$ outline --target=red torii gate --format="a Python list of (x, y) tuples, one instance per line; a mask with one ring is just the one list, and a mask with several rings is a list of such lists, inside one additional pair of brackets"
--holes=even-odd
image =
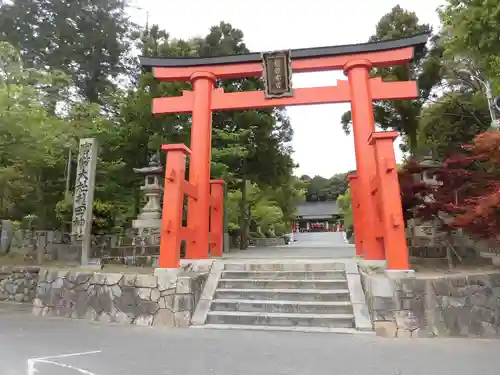
[[(193, 259), (208, 258), (209, 243), (215, 244), (214, 254), (220, 254), (222, 228), (212, 228), (212, 236), (209, 229), (210, 207), (218, 206), (210, 187), (211, 136), (213, 111), (330, 103), (351, 102), (357, 173), (350, 180), (355, 218), (354, 222), (357, 254), (368, 260), (387, 260), (389, 269), (400, 270), (408, 269), (408, 251), (406, 243), (394, 152), (392, 143), (398, 133), (392, 132), (375, 132), (372, 100), (400, 100), (418, 98), (418, 89), (415, 81), (395, 82), (384, 82), (379, 78), (370, 78), (371, 67), (387, 67), (409, 63), (428, 40), (427, 33), (411, 37), (373, 43), (294, 50), (290, 51), (290, 72), (316, 72), (342, 69), (349, 79), (331, 87), (297, 88), (280, 97), (271, 98), (262, 91), (225, 93), (222, 89), (214, 89), (216, 80), (263, 76), (264, 70), (263, 57), (260, 53), (215, 57), (173, 57), (159, 58), (141, 57), (141, 66), (152, 69), (155, 78), (161, 81), (191, 81), (193, 91), (184, 91), (179, 97), (157, 98), (153, 100), (153, 114), (192, 113), (191, 148), (169, 145), (163, 148), (186, 155), (191, 153), (189, 182), (176, 184), (189, 196), (187, 228), (181, 228), (182, 206), (170, 203), (170, 194), (173, 175), (183, 177), (180, 164), (166, 168), (166, 172), (160, 253), (160, 268), (178, 267), (178, 245), (181, 239), (187, 240), (186, 257)], [(286, 75), (288, 67), (281, 66), (277, 82)]]

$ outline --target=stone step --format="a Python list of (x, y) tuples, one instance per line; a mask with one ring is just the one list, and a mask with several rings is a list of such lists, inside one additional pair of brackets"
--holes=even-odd
[(331, 280), (346, 279), (345, 271), (272, 271), (254, 271), (240, 270), (238, 271), (234, 270), (232, 271), (222, 271), (221, 277), (225, 279), (268, 279), (285, 280), (289, 279), (296, 280), (296, 279), (303, 280)]
[(346, 266), (342, 263), (329, 263), (319, 262), (317, 263), (226, 263), (224, 267), (224, 271), (305, 271), (309, 272), (322, 271), (344, 271)]
[(214, 299), (232, 299), (255, 300), (310, 301), (350, 301), (349, 291), (346, 289), (328, 290), (304, 289), (217, 289), (214, 295)]
[(217, 299), (212, 301), (211, 308), (212, 311), (232, 311), (255, 312), (271, 312), (292, 313), (339, 314), (353, 314), (352, 303), (343, 301), (292, 301), (246, 300), (222, 299)]
[(253, 279), (224, 279), (219, 279), (218, 288), (223, 289), (302, 289), (319, 289), (324, 290), (343, 289), (347, 289), (347, 280), (295, 280)]
[(339, 328), (354, 328), (354, 316), (351, 314), (311, 314), (289, 313), (274, 313), (242, 312), (216, 311), (209, 311), (207, 318), (207, 324), (226, 324), (249, 325), (280, 326), (295, 326)]
[(205, 325), (196, 326), (192, 326), (189, 328), (205, 329), (228, 330), (241, 330), (264, 331), (282, 331), (295, 332), (318, 333), (354, 334), (375, 335), (374, 332), (359, 331), (354, 328), (340, 328), (318, 327), (296, 326), (276, 326), (254, 325), (242, 325), (220, 324), (207, 324)]

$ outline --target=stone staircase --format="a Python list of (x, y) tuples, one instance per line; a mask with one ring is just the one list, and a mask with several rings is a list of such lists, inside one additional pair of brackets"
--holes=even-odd
[(251, 329), (285, 330), (329, 332), (351, 332), (355, 330), (355, 319), (344, 263), (296, 263), (225, 263), (220, 273), (204, 322), (205, 328), (228, 328)]

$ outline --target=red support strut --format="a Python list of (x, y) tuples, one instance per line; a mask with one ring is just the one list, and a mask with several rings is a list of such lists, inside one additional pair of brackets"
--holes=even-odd
[(212, 200), (210, 216), (210, 241), (211, 255), (216, 256), (222, 256), (223, 248), (223, 222), (224, 214), (223, 210), (224, 192), (224, 180), (211, 180), (211, 194)]
[[(204, 198), (211, 208), (210, 219), (210, 234), (206, 232), (207, 242), (199, 242), (201, 226), (183, 227), (182, 222), (184, 210), (184, 197), (188, 196), (188, 204), (195, 205), (200, 201), (201, 194), (197, 185), (185, 180), (186, 166), (186, 157), (191, 155), (191, 150), (183, 144), (162, 145), (162, 150), (167, 151), (162, 216), (159, 268), (178, 268), (180, 264), (180, 256), (181, 242), (185, 241), (187, 254), (198, 253), (210, 244), (214, 256), (222, 256), (224, 180), (211, 180), (211, 193)], [(208, 214), (206, 220), (208, 221)]]
[(361, 219), (362, 213), (360, 212), (360, 208), (358, 192), (358, 178), (356, 174), (348, 174), (349, 185), (352, 205), (352, 209), (354, 232), (354, 236), (356, 252), (356, 256), (360, 256), (364, 255), (363, 246), (363, 228)]
[(370, 144), (374, 146), (376, 158), (377, 174), (377, 193), (379, 194), (378, 209), (382, 218), (386, 260), (388, 270), (409, 270), (409, 254), (406, 239), (403, 217), (401, 197), (393, 144), (394, 139), (398, 136), (398, 132), (373, 132), (369, 139)]
[(182, 219), (184, 195), (185, 172), (186, 158), (191, 152), (185, 145), (181, 144), (162, 145), (162, 150), (167, 151), (165, 174), (162, 215), (159, 264), (159, 268), (178, 268), (180, 264), (180, 250), (182, 238)]

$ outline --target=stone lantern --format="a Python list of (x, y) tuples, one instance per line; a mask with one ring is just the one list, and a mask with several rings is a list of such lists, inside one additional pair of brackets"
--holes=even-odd
[[(439, 222), (435, 220), (426, 221), (414, 219), (410, 219), (408, 222), (408, 233), (414, 238), (418, 237), (419, 238), (430, 246), (435, 246), (438, 242), (437, 238), (439, 234)], [(418, 163), (423, 169), (422, 173), (416, 174), (414, 176), (414, 181), (418, 182), (422, 181), (428, 185), (433, 186), (439, 185), (442, 183), (437, 180), (432, 170), (442, 167), (443, 163), (435, 159), (434, 154), (431, 150), (424, 150), (422, 153)], [(432, 197), (426, 197), (425, 200), (432, 200)]]
[(147, 167), (139, 168), (134, 168), (134, 172), (144, 176), (144, 185), (140, 188), (144, 193), (147, 200), (146, 204), (142, 209), (137, 219), (133, 221), (132, 225), (141, 235), (145, 232), (153, 233), (158, 232), (161, 226), (161, 197), (163, 190), (160, 178), (164, 173), (164, 169), (159, 160), (159, 155), (156, 154), (151, 157)]

